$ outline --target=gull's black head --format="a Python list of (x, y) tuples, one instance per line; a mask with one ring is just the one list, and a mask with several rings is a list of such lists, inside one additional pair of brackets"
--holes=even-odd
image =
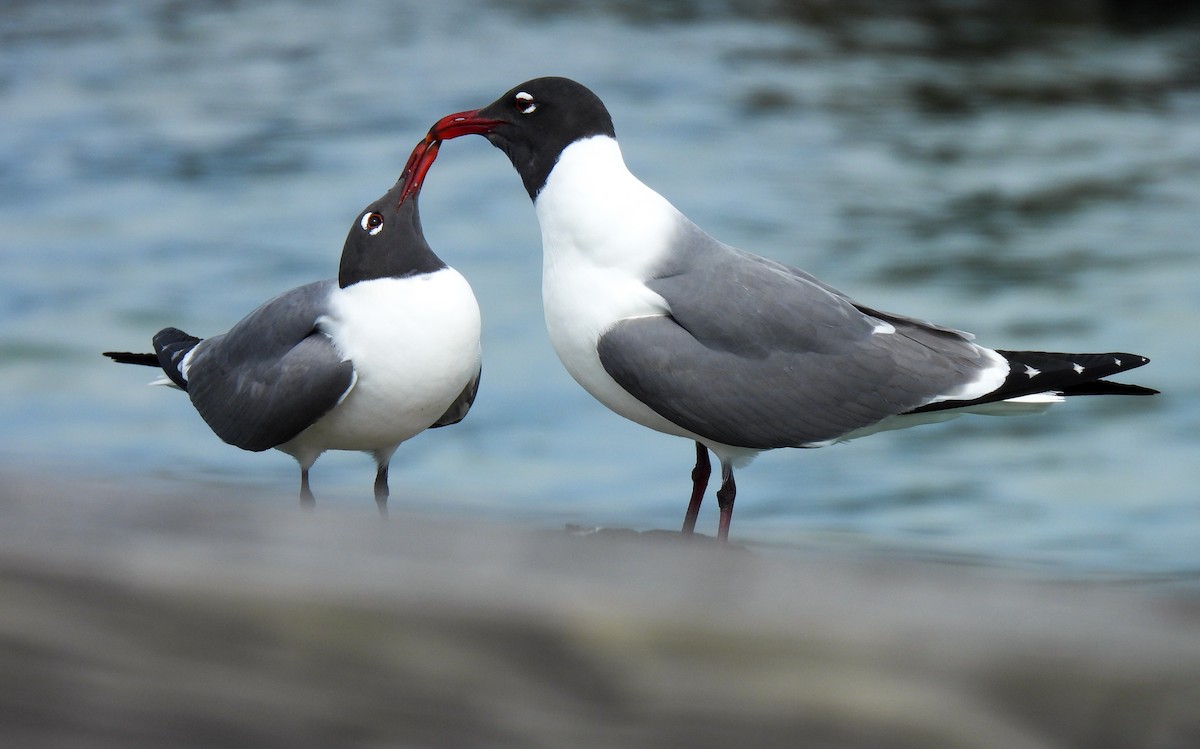
[(515, 87), (494, 102), (480, 109), (453, 114), (439, 120), (414, 152), (410, 165), (415, 175), (413, 190), (419, 189), (420, 183), (436, 155), (436, 142), (469, 134), (481, 134), (509, 157), (532, 199), (536, 199), (563, 150), (576, 141), (599, 135), (615, 137), (612, 120), (602, 101), (586, 87), (570, 79), (559, 77), (546, 77), (530, 80)]
[(563, 150), (576, 141), (598, 135), (616, 137), (611, 117), (601, 100), (589, 89), (570, 79), (558, 77), (546, 77), (528, 81), (515, 87), (491, 104), (478, 111), (478, 118), (499, 122), (484, 134), (488, 140), (507, 155), (521, 177), (531, 198), (536, 198)]
[(395, 185), (383, 196), (358, 213), (345, 240), (338, 276), (339, 286), (344, 288), (360, 281), (391, 277), (402, 277), (432, 272), (446, 267), (442, 260), (434, 253), (425, 240), (420, 222), (418, 203), (419, 184), (407, 191), (413, 199), (401, 201), (412, 177), (407, 170)]

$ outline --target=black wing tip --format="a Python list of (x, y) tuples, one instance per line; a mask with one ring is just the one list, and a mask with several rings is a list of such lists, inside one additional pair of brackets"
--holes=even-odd
[(1065, 388), (1060, 392), (1065, 396), (1088, 395), (1119, 395), (1145, 396), (1161, 394), (1159, 390), (1133, 384), (1116, 382), (1101, 379)]
[(1141, 355), (1117, 352), (1110, 354), (1114, 359), (1119, 360), (1122, 367), (1121, 371), (1125, 371), (1143, 366), (1151, 361), (1149, 358)]
[(157, 350), (170, 345), (175, 345), (182, 344), (186, 345), (199, 343), (202, 339), (191, 335), (177, 328), (169, 327), (158, 332), (153, 338), (153, 344)]
[(160, 331), (153, 337), (152, 342), (156, 352), (158, 363), (171, 381), (184, 391), (188, 390), (187, 382), (180, 368), (184, 356), (199, 343), (202, 339), (186, 333), (178, 328), (170, 327)]
[(1113, 382), (1103, 378), (1145, 365), (1151, 360), (1147, 357), (1123, 352), (1095, 353), (1076, 353), (996, 350), (1008, 361), (1011, 371), (1004, 383), (994, 391), (972, 401), (940, 401), (913, 409), (906, 413), (921, 413), (941, 410), (958, 409), (1044, 392), (1052, 392), (1067, 396), (1094, 395), (1128, 395), (1143, 396), (1160, 394), (1157, 390), (1133, 384)]
[(1030, 363), (1035, 366), (1040, 362), (1061, 364), (1065, 362), (1073, 363), (1079, 361), (1085, 361), (1089, 369), (1098, 368), (1113, 373), (1138, 368), (1150, 362), (1149, 357), (1125, 352), (1083, 353), (1001, 350), (996, 351), (1011, 362)]
[(1019, 371), (1021, 366), (1026, 366), (1029, 374), (1028, 384), (1035, 384), (1040, 378), (1033, 373), (1045, 366), (1047, 370), (1046, 379), (1041, 383), (1047, 385), (1046, 390), (1060, 392), (1063, 396), (1082, 395), (1152, 395), (1160, 393), (1154, 389), (1132, 384), (1112, 382), (1104, 378), (1144, 366), (1150, 361), (1149, 357), (1126, 352), (1090, 353), (1024, 352), (1002, 352), (1014, 369), (1006, 384), (1014, 380), (1024, 381)]
[(477, 396), (482, 370), (480, 369), (448, 409), (430, 428), (438, 428), (455, 424), (466, 418)]
[(159, 362), (157, 355), (153, 353), (146, 353), (124, 352), (107, 351), (102, 353), (103, 356), (107, 357), (117, 363), (159, 367)]

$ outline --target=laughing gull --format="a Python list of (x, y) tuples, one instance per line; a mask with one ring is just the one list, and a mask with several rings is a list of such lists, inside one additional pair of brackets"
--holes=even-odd
[(481, 369), (480, 312), (469, 283), (434, 253), (423, 236), (416, 199), (400, 200), (419, 190), (404, 175), (386, 194), (357, 215), (344, 244), (338, 278), (315, 282), (287, 291), (265, 303), (224, 334), (201, 339), (170, 327), (153, 336), (154, 353), (105, 352), (114, 361), (160, 367), (166, 375), (152, 384), (172, 385), (187, 392), (194, 406), (216, 434), (227, 443), (255, 452), (275, 448), (295, 457), (301, 469), (300, 499), (306, 507), (315, 503), (309, 484), (309, 468), (326, 449), (371, 452), (378, 467), (373, 491), (381, 514), (387, 511), (389, 462), (398, 445), (428, 428), (455, 424), (466, 416), (476, 396)]
[(442, 140), (480, 133), (509, 157), (534, 204), (544, 243), (543, 304), (550, 341), (567, 370), (589, 393), (618, 414), (653, 429), (696, 441), (697, 459), (683, 532), (691, 535), (710, 474), (709, 449), (721, 463), (718, 539), (727, 539), (736, 491), (733, 472), (764, 449), (819, 447), (874, 432), (948, 418), (964, 411), (996, 413), (1038, 411), (1070, 394), (1154, 394), (1149, 388), (1104, 381), (1104, 377), (1148, 363), (1145, 357), (1124, 353), (1078, 354), (992, 350), (976, 344), (968, 333), (864, 306), (806, 272), (725, 245), (704, 232), (626, 169), (608, 110), (594, 92), (567, 78), (539, 78), (519, 85), (488, 106), (441, 118), (414, 150), (408, 168), (414, 173), (405, 193), (418, 191)]

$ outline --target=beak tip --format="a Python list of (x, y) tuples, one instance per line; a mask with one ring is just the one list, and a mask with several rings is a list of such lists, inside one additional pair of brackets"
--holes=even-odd
[(402, 189), (397, 207), (403, 205), (405, 201), (419, 193), (428, 172), (435, 160), (441, 143), (431, 132), (415, 146), (400, 178), (406, 182)]
[(415, 146), (401, 175), (401, 180), (405, 180), (399, 200), (398, 207), (411, 197), (419, 192), (428, 171), (436, 159), (440, 144), (445, 140), (469, 134), (487, 134), (502, 121), (479, 117), (479, 110), (469, 110), (448, 115), (436, 122)]

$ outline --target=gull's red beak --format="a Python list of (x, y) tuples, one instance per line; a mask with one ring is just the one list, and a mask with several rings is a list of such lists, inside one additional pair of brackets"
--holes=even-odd
[(503, 120), (492, 119), (479, 116), (479, 110), (470, 110), (449, 115), (441, 119), (432, 126), (427, 134), (415, 147), (407, 163), (403, 174), (407, 179), (400, 198), (400, 204), (419, 191), (426, 175), (436, 158), (441, 141), (471, 134), (485, 134), (491, 132), (498, 125), (505, 124)]
[(429, 169), (434, 162), (441, 142), (433, 138), (432, 131), (415, 146), (406, 165), (402, 176), (406, 181), (401, 193), (397, 208), (401, 205), (412, 195), (418, 193)]
[(445, 140), (471, 134), (485, 134), (490, 132), (496, 127), (506, 123), (502, 120), (494, 119), (480, 116), (481, 110), (470, 110), (445, 116), (432, 126), (428, 135), (439, 140)]

